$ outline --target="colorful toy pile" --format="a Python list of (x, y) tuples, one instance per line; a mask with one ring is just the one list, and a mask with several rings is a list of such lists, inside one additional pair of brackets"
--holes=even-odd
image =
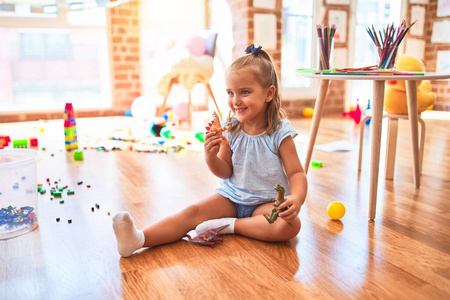
[(33, 223), (35, 221), (36, 215), (33, 211), (34, 209), (33, 207), (27, 206), (19, 208), (18, 207), (14, 207), (10, 205), (10, 206), (0, 209), (0, 228), (3, 232), (3, 230), (10, 230), (16, 227)]
[(64, 122), (65, 142), (65, 146), (67, 151), (78, 149), (77, 134), (75, 118), (74, 112), (73, 108), (72, 103), (66, 103), (64, 114)]

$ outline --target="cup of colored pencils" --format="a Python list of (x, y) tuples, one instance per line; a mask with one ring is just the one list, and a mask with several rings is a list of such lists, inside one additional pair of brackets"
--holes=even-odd
[(395, 27), (393, 22), (392, 25), (388, 24), (387, 27), (382, 30), (375, 30), (374, 26), (368, 27), (366, 29), (371, 39), (377, 48), (379, 61), (378, 62), (378, 68), (381, 69), (394, 70), (396, 65), (397, 55), (399, 46), (402, 41), (411, 27), (413, 26), (415, 22), (411, 24), (407, 25), (404, 19), (400, 25), (401, 26)]
[(317, 70), (330, 70), (331, 66), (333, 50), (334, 42), (334, 35), (336, 31), (336, 28), (334, 24), (332, 25), (324, 24), (322, 25), (316, 25), (317, 33), (318, 37), (317, 40), (318, 46), (317, 44), (318, 53), (317, 60), (318, 58)]

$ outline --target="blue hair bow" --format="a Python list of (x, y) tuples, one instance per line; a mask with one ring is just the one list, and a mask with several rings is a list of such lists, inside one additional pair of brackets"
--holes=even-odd
[(256, 54), (257, 56), (262, 48), (262, 46), (256, 47), (255, 48), (254, 44), (252, 44), (246, 48), (245, 53), (248, 54), (250, 53), (256, 56)]

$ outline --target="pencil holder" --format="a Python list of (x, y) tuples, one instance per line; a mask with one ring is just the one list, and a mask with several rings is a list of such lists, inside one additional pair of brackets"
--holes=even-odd
[(416, 23), (414, 21), (411, 25), (407, 25), (405, 20), (403, 20), (400, 25), (397, 29), (392, 22), (392, 25), (388, 24), (386, 28), (382, 30), (377, 31), (373, 25), (366, 28), (366, 32), (367, 31), (373, 43), (376, 45), (378, 54), (378, 68), (381, 69), (391, 70), (395, 70), (398, 50), (398, 46), (399, 46), (411, 27)]
[(377, 47), (378, 59), (378, 68), (381, 69), (391, 70), (395, 70), (397, 60), (398, 46), (386, 46), (385, 48), (379, 47)]
[(333, 59), (333, 55), (334, 39), (332, 38), (324, 38), (318, 37), (317, 40), (317, 57), (318, 61), (317, 66), (317, 70), (321, 71), (326, 70), (332, 70), (331, 66)]

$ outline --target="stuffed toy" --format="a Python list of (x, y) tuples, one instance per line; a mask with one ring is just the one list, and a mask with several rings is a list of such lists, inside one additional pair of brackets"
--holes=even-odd
[[(384, 100), (385, 111), (390, 114), (408, 114), (406, 90), (406, 85), (404, 80), (386, 80)], [(436, 95), (431, 90), (430, 82), (427, 80), (419, 81), (417, 83), (417, 101), (418, 113), (421, 113), (431, 106), (436, 101)], [(402, 55), (397, 58), (396, 71), (423, 72), (425, 71), (425, 67), (422, 61), (412, 56)]]

